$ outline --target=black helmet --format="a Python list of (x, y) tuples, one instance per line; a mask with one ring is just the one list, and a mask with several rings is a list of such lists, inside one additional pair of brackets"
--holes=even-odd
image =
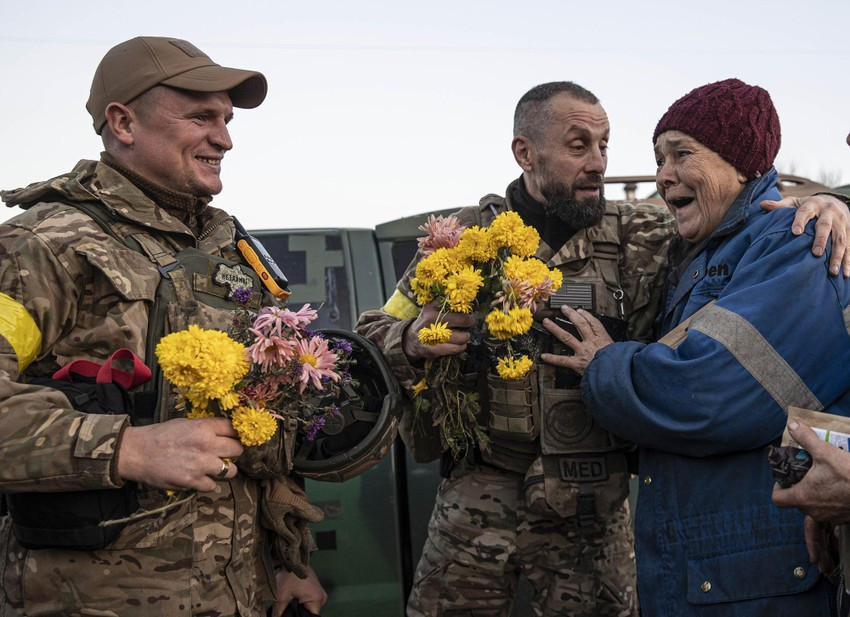
[(376, 465), (388, 452), (396, 436), (401, 410), (399, 385), (381, 353), (372, 342), (354, 332), (323, 328), (320, 332), (331, 343), (345, 341), (352, 345), (352, 358), (357, 361), (349, 370), (357, 385), (348, 384), (342, 385), (338, 406), (340, 410), (337, 422), (329, 421), (320, 429), (314, 440), (308, 441), (300, 432), (296, 440), (293, 461), (295, 470), (303, 476), (315, 480), (341, 482), (356, 476)]

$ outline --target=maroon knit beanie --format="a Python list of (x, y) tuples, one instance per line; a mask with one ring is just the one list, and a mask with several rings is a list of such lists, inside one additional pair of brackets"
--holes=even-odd
[(778, 116), (767, 91), (757, 86), (751, 86), (737, 79), (728, 79), (696, 88), (672, 104), (658, 123), (653, 134), (653, 145), (661, 133), (672, 129), (685, 133), (717, 153), (749, 179), (764, 173), (771, 167), (780, 147), (781, 133)]

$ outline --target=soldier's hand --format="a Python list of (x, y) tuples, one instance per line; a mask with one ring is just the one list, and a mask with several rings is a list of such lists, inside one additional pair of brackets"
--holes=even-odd
[(600, 321), (583, 309), (575, 310), (567, 306), (561, 306), (562, 312), (575, 327), (581, 338), (577, 338), (567, 331), (558, 326), (555, 322), (547, 318), (542, 321), (544, 326), (560, 342), (574, 351), (573, 356), (546, 353), (540, 355), (541, 360), (549, 364), (569, 369), (582, 374), (598, 350), (610, 345), (613, 341)]
[(417, 319), (408, 327), (403, 340), (403, 351), (409, 360), (426, 359), (449, 355), (455, 355), (465, 350), (470, 338), (469, 334), (466, 330), (475, 324), (475, 318), (471, 315), (453, 312), (443, 314), (439, 320), (447, 325), (451, 331), (451, 335), (447, 342), (430, 346), (422, 344), (419, 340), (419, 332), (437, 321), (439, 314), (439, 308), (435, 300), (423, 306)]
[(277, 574), (277, 582), (276, 599), (272, 613), (274, 617), (280, 617), (293, 599), (297, 599), (304, 608), (314, 614), (319, 614), (327, 599), (327, 594), (321, 584), (312, 568), (308, 566), (307, 578), (301, 579), (293, 573), (283, 569)]
[(787, 197), (779, 201), (765, 200), (760, 203), (761, 208), (768, 211), (783, 207), (796, 207), (797, 211), (792, 225), (792, 234), (801, 235), (807, 223), (813, 218), (817, 218), (812, 253), (818, 257), (822, 256), (826, 247), (828, 236), (832, 235), (833, 244), (829, 262), (829, 273), (836, 276), (841, 268), (845, 278), (850, 277), (850, 251), (847, 243), (850, 238), (850, 211), (845, 203), (835, 197), (828, 195), (817, 195), (806, 197)]
[[(180, 418), (153, 425), (126, 428), (118, 447), (118, 474), (123, 480), (135, 481), (151, 487), (166, 489), (187, 489), (199, 491), (213, 491), (218, 481), (233, 478), (237, 472), (235, 464), (223, 462), (225, 458), (234, 458), (240, 455), (244, 449), (229, 419), (220, 418), (187, 419)], [(227, 474), (220, 474), (226, 466)]]
[(829, 522), (836, 525), (850, 522), (850, 454), (823, 441), (808, 427), (801, 422), (791, 421), (788, 426), (792, 438), (812, 456), (812, 466), (800, 482), (788, 488), (780, 488), (778, 484), (774, 485), (772, 497), (773, 503), (779, 507), (795, 507), (818, 522)]

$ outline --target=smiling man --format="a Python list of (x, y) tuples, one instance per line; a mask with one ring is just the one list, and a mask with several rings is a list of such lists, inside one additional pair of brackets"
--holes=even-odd
[[(290, 504), (299, 492), (278, 447), (244, 448), (227, 418), (187, 419), (156, 370), (153, 381), (130, 390), (136, 407), (108, 408), (110, 413), (81, 413), (81, 397), (65, 398), (57, 381), (43, 382), (76, 359), (103, 364), (115, 351), (126, 347), (150, 367), (155, 367), (154, 348), (162, 334), (192, 325), (226, 330), (236, 309), (232, 288), (213, 274), (221, 268), (239, 269), (239, 280), (251, 286), (251, 303), (270, 303), (255, 273), (241, 261), (234, 246), (234, 223), (230, 216), (208, 204), (222, 189), (221, 163), (233, 145), (227, 128), (235, 107), (255, 108), (265, 99), (267, 84), (262, 73), (219, 66), (190, 42), (174, 38), (138, 37), (113, 47), (97, 67), (87, 108), (106, 148), (99, 161), (81, 161), (71, 173), (2, 194), (4, 202), (27, 211), (0, 226), (0, 447), (4, 462), (0, 480), (11, 514), (0, 517), (0, 568), (2, 575), (1, 615), (74, 615), (260, 617), (278, 592), (274, 615), (280, 615), (291, 598), (298, 598), (304, 607), (318, 613), (327, 597), (299, 547), (311, 545), (300, 523), (281, 530), (282, 517), (268, 516), (271, 494)], [(130, 504), (125, 511), (99, 512), (101, 497), (118, 494)], [(275, 582), (269, 538), (282, 568)]]

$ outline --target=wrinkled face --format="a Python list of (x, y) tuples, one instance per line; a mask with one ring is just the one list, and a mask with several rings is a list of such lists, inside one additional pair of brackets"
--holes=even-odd
[(220, 177), (221, 163), (225, 152), (233, 148), (226, 125), (233, 116), (233, 108), (227, 92), (207, 93), (192, 93), (166, 88), (150, 108), (136, 114), (133, 129), (133, 148), (130, 161), (131, 169), (147, 179), (168, 189), (201, 197), (216, 195), (223, 189)]
[(605, 110), (598, 104), (591, 104), (577, 100), (567, 94), (558, 94), (549, 101), (552, 119), (539, 143), (535, 143), (536, 161), (529, 177), (545, 200), (547, 213), (553, 214), (575, 228), (585, 228), (600, 223), (604, 210), (604, 175), (607, 165), (607, 151), (610, 128)]
[(655, 147), (657, 167), (656, 177), (657, 189), (676, 219), (680, 235), (691, 242), (696, 243), (708, 237), (719, 224), (746, 182), (746, 178), (715, 152), (689, 136), (679, 131), (667, 131), (658, 136)]

